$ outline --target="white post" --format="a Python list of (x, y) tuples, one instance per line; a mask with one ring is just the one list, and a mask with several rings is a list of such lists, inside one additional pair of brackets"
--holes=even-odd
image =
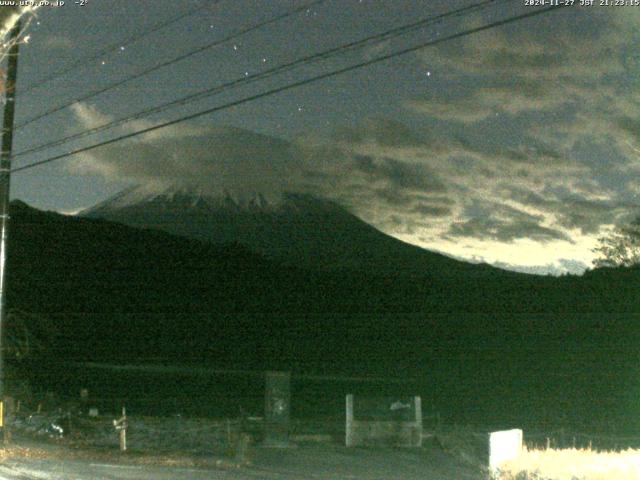
[(126, 433), (126, 429), (124, 428), (122, 429), (121, 429), (119, 433), (119, 437), (120, 451), (126, 451), (127, 449)]
[(417, 440), (416, 444), (417, 448), (422, 446), (422, 434), (423, 428), (422, 415), (421, 396), (414, 396), (415, 419), (417, 436)]
[(119, 434), (119, 440), (120, 450), (123, 452), (127, 450), (126, 429), (127, 431), (128, 426), (125, 407), (123, 405), (122, 410), (122, 417), (117, 420), (113, 420), (114, 427)]
[(489, 433), (489, 468), (495, 475), (499, 470), (502, 464), (508, 461), (516, 459), (521, 455), (523, 447), (523, 432), (520, 428), (507, 431), (499, 431)]
[(346, 397), (346, 420), (345, 443), (346, 447), (352, 447), (354, 442), (353, 421), (354, 421), (353, 408), (353, 394), (347, 394)]

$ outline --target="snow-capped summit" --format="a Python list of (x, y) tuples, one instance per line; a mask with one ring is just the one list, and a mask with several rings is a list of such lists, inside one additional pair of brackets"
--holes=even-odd
[(369, 230), (375, 230), (334, 203), (307, 195), (290, 193), (281, 195), (267, 194), (260, 192), (236, 192), (224, 191), (213, 193), (172, 185), (168, 186), (140, 186), (129, 188), (98, 204), (81, 212), (80, 216), (104, 219), (138, 227), (156, 229), (190, 238), (217, 243), (241, 243), (262, 254), (280, 259), (304, 261), (310, 256), (326, 257), (323, 251), (335, 244), (354, 225)]
[(266, 195), (260, 192), (232, 192), (225, 190), (215, 193), (206, 193), (201, 189), (192, 189), (176, 185), (163, 186), (153, 185), (147, 186), (143, 185), (131, 187), (100, 203), (81, 212), (80, 216), (103, 216), (109, 212), (113, 212), (134, 207), (139, 208), (143, 206), (149, 207), (154, 206), (171, 210), (177, 208), (182, 209), (189, 208), (206, 209), (210, 210), (227, 209), (235, 211), (250, 210), (273, 210), (282, 205), (282, 197), (275, 195)]
[(381, 232), (333, 202), (305, 194), (288, 193), (276, 196), (259, 192), (243, 193), (224, 191), (213, 193), (173, 186), (130, 188), (99, 204), (80, 213), (83, 217), (100, 218), (137, 227), (155, 229), (198, 240), (222, 244), (237, 242), (280, 263), (326, 269), (339, 268), (430, 273), (465, 268), (467, 264), (402, 242)]

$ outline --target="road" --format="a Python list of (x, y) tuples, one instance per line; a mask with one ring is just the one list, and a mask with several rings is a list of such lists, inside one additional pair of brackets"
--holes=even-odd
[(346, 449), (342, 447), (307, 447), (281, 450), (273, 449), (257, 449), (251, 466), (243, 467), (197, 468), (100, 462), (88, 459), (15, 457), (4, 460), (0, 465), (0, 480), (205, 480), (388, 480), (401, 478), (405, 480), (477, 480), (485, 478), (478, 470), (464, 465), (442, 452), (432, 450), (372, 449)]
[(237, 480), (260, 479), (270, 480), (281, 478), (285, 479), (290, 477), (275, 473), (244, 470), (240, 471), (228, 470), (211, 470), (192, 468), (159, 466), (121, 465), (64, 460), (64, 462), (49, 460), (11, 460), (0, 466), (0, 480), (117, 480), (176, 480), (181, 479), (206, 480)]

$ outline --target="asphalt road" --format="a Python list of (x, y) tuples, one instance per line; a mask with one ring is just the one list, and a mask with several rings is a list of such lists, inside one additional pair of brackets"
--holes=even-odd
[(105, 463), (84, 459), (68, 459), (17, 457), (6, 459), (0, 465), (0, 480), (200, 480), (204, 479), (217, 480), (395, 480), (400, 478), (404, 480), (478, 480), (486, 478), (478, 470), (464, 465), (442, 452), (425, 450), (346, 449), (335, 447), (312, 447), (306, 448), (279, 450), (256, 450), (253, 464), (247, 467), (193, 468), (169, 466)]
[(178, 480), (182, 479), (205, 480), (237, 480), (260, 479), (270, 480), (275, 479), (302, 478), (304, 477), (292, 477), (275, 472), (263, 472), (244, 469), (236, 471), (232, 470), (209, 470), (193, 468), (158, 466), (120, 465), (66, 460), (62, 462), (50, 460), (21, 460), (10, 460), (0, 466), (0, 480), (122, 480)]

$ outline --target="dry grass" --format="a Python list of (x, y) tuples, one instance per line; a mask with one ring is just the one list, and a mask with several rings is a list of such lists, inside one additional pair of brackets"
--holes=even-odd
[(0, 463), (8, 459), (17, 458), (29, 458), (46, 459), (55, 458), (54, 454), (47, 450), (39, 448), (15, 446), (17, 445), (7, 446), (3, 445), (0, 449)]
[(640, 450), (627, 450), (619, 452), (600, 452), (588, 449), (567, 449), (529, 450), (525, 448), (521, 456), (516, 460), (504, 464), (499, 479), (504, 480), (516, 479), (522, 480), (640, 480)]

